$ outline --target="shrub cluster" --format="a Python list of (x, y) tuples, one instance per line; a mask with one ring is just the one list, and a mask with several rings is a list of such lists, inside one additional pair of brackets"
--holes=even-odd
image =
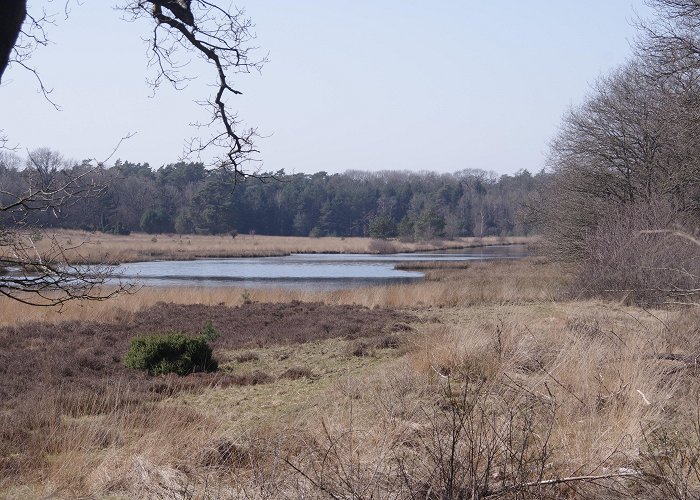
[(209, 321), (205, 326), (201, 335), (193, 338), (179, 332), (173, 332), (166, 334), (155, 334), (136, 337), (131, 342), (130, 347), (124, 362), (127, 367), (146, 371), (151, 375), (157, 375), (175, 373), (182, 376), (196, 372), (209, 372), (217, 370), (218, 364), (212, 355), (212, 350), (208, 343), (218, 337), (218, 333)]
[(627, 302), (655, 306), (671, 303), (685, 303), (697, 299), (700, 291), (700, 247), (693, 235), (692, 222), (687, 215), (676, 213), (673, 207), (662, 201), (640, 204), (629, 204), (600, 219), (597, 228), (589, 233), (584, 240), (585, 252), (580, 262), (578, 276), (572, 284), (574, 289), (584, 295), (595, 295), (620, 298)]

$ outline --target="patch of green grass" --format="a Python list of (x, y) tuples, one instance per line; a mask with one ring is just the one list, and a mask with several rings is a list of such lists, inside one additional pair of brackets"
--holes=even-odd
[[(236, 361), (239, 356), (250, 350), (217, 352), (222, 362), (220, 368), (222, 372), (240, 376), (259, 371), (269, 375), (274, 379), (270, 383), (248, 386), (230, 386), (222, 388), (212, 388), (198, 394), (182, 394), (175, 398), (177, 402), (191, 405), (204, 412), (219, 415), (226, 415), (225, 419), (234, 428), (239, 430), (267, 424), (289, 423), (315, 413), (329, 401), (324, 395), (337, 381), (346, 376), (358, 376), (383, 366), (401, 355), (400, 350), (389, 348), (375, 350), (372, 356), (357, 357), (351, 354), (352, 340), (331, 339), (288, 346), (277, 346), (255, 350), (257, 360), (244, 356), (245, 362)], [(312, 373), (312, 376), (289, 377), (290, 372)]]

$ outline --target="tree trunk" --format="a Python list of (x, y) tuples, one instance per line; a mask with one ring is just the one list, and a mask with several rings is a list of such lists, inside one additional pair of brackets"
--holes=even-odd
[(10, 55), (15, 44), (26, 16), (26, 0), (5, 0), (0, 3), (0, 84), (5, 70), (9, 63)]

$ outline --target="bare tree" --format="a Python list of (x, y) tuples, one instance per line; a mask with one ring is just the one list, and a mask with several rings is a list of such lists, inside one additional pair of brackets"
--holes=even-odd
[(638, 41), (636, 48), (639, 54), (655, 64), (660, 73), (666, 75), (682, 74), (689, 72), (696, 72), (700, 67), (700, 2), (696, 0), (647, 0), (647, 4), (655, 10), (657, 16), (651, 21), (641, 20), (637, 23), (642, 35)]
[[(239, 10), (230, 11), (212, 0), (123, 0), (118, 6), (127, 20), (146, 19), (153, 24), (150, 39), (150, 64), (156, 73), (151, 83), (156, 90), (164, 81), (178, 89), (196, 76), (184, 73), (188, 57), (200, 57), (210, 65), (215, 83), (215, 93), (199, 102), (210, 111), (210, 122), (199, 125), (210, 135), (189, 140), (186, 147), (186, 155), (212, 150), (215, 159), (211, 165), (231, 175), (232, 183), (247, 176), (256, 176), (255, 162), (254, 129), (240, 130), (241, 124), (228, 105), (229, 98), (242, 93), (232, 83), (233, 74), (260, 68), (265, 59), (252, 60), (252, 22)], [(49, 212), (59, 215), (61, 209), (81, 199), (100, 195), (106, 186), (95, 183), (95, 170), (89, 169), (72, 176), (60, 168), (61, 160), (46, 150), (31, 152), (25, 174), (26, 184), (19, 190), (0, 189), (0, 269), (5, 269), (5, 275), (0, 280), (0, 293), (33, 304), (60, 304), (73, 298), (98, 299), (109, 297), (96, 289), (108, 277), (107, 268), (87, 268), (67, 265), (65, 251), (54, 239), (48, 252), (39, 253), (28, 229), (32, 226), (34, 212)], [(46, 99), (50, 101), (49, 92), (35, 68), (29, 66), (28, 59), (36, 48), (49, 42), (44, 29), (53, 20), (44, 10), (38, 15), (29, 12), (27, 0), (8, 0), (0, 4), (0, 81), (9, 65), (17, 65), (33, 73)], [(0, 132), (0, 146), (6, 146), (7, 138)]]
[(636, 59), (596, 82), (589, 98), (580, 106), (568, 111), (550, 149), (550, 167), (554, 175), (533, 207), (551, 254), (580, 264), (577, 291), (621, 295), (637, 303), (681, 302), (697, 294), (700, 256), (697, 246), (667, 235), (674, 233), (695, 234), (700, 215), (700, 2), (696, 0), (647, 0), (657, 13), (656, 18), (638, 22), (640, 35), (636, 43)]
[[(68, 258), (65, 253), (79, 251), (80, 244), (68, 247), (60, 244), (55, 237), (45, 236), (39, 231), (35, 223), (37, 214), (48, 212), (57, 218), (63, 209), (91, 197), (99, 196), (106, 187), (95, 180), (95, 168), (89, 167), (77, 172), (74, 168), (67, 172), (65, 161), (55, 152), (43, 148), (29, 153), (26, 167), (22, 170), (21, 185), (6, 186), (0, 183), (0, 294), (26, 304), (45, 306), (58, 306), (71, 299), (102, 300), (130, 289), (130, 285), (118, 284), (108, 289), (101, 287), (110, 276), (110, 265), (85, 265)], [(6, 154), (0, 160), (0, 168), (17, 168), (17, 160)], [(50, 239), (39, 249), (36, 243), (45, 238)]]
[(695, 85), (679, 86), (674, 80), (657, 78), (656, 65), (649, 65), (643, 60), (636, 60), (596, 82), (591, 95), (584, 104), (569, 111), (550, 147), (549, 163), (554, 175), (541, 200), (534, 206), (553, 250), (559, 257), (576, 260), (584, 255), (586, 237), (592, 233), (603, 216), (629, 204), (643, 204), (667, 198), (679, 213), (699, 211), (697, 194), (700, 187), (700, 122), (697, 118), (699, 107), (690, 105), (700, 96), (700, 88)]

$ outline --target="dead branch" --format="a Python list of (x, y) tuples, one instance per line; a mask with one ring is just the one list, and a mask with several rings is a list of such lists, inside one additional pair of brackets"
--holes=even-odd
[(520, 490), (528, 488), (561, 484), (576, 482), (589, 482), (607, 479), (633, 477), (640, 477), (641, 473), (634, 471), (622, 472), (598, 475), (592, 475), (574, 476), (522, 483), (508, 486), (496, 491), (487, 493), (483, 498), (498, 496), (508, 492)]
[(255, 69), (259, 70), (266, 59), (253, 59), (251, 42), (254, 38), (252, 23), (240, 9), (230, 12), (213, 2), (202, 0), (185, 1), (179, 0), (141, 0), (129, 2), (123, 9), (131, 15), (131, 19), (146, 18), (155, 21), (150, 42), (151, 65), (156, 71), (156, 77), (151, 83), (155, 90), (164, 80), (176, 88), (181, 88), (194, 77), (181, 73), (190, 61), (178, 59), (179, 48), (199, 56), (212, 66), (216, 82), (214, 95), (199, 102), (210, 110), (211, 122), (199, 126), (206, 127), (217, 126), (219, 130), (214, 132), (207, 138), (192, 139), (185, 147), (185, 156), (198, 155), (211, 148), (218, 152), (212, 166), (231, 173), (234, 184), (239, 178), (252, 177), (264, 177), (255, 168), (251, 171), (247, 168), (258, 161), (254, 156), (259, 152), (254, 145), (255, 129), (239, 130), (240, 123), (227, 104), (228, 98), (243, 93), (232, 84), (232, 75), (236, 73), (247, 73)]
[(699, 246), (700, 246), (700, 240), (699, 240), (688, 233), (683, 231), (674, 230), (666, 229), (655, 229), (653, 230), (644, 230), (639, 232), (639, 234), (666, 234), (676, 236), (687, 240)]

